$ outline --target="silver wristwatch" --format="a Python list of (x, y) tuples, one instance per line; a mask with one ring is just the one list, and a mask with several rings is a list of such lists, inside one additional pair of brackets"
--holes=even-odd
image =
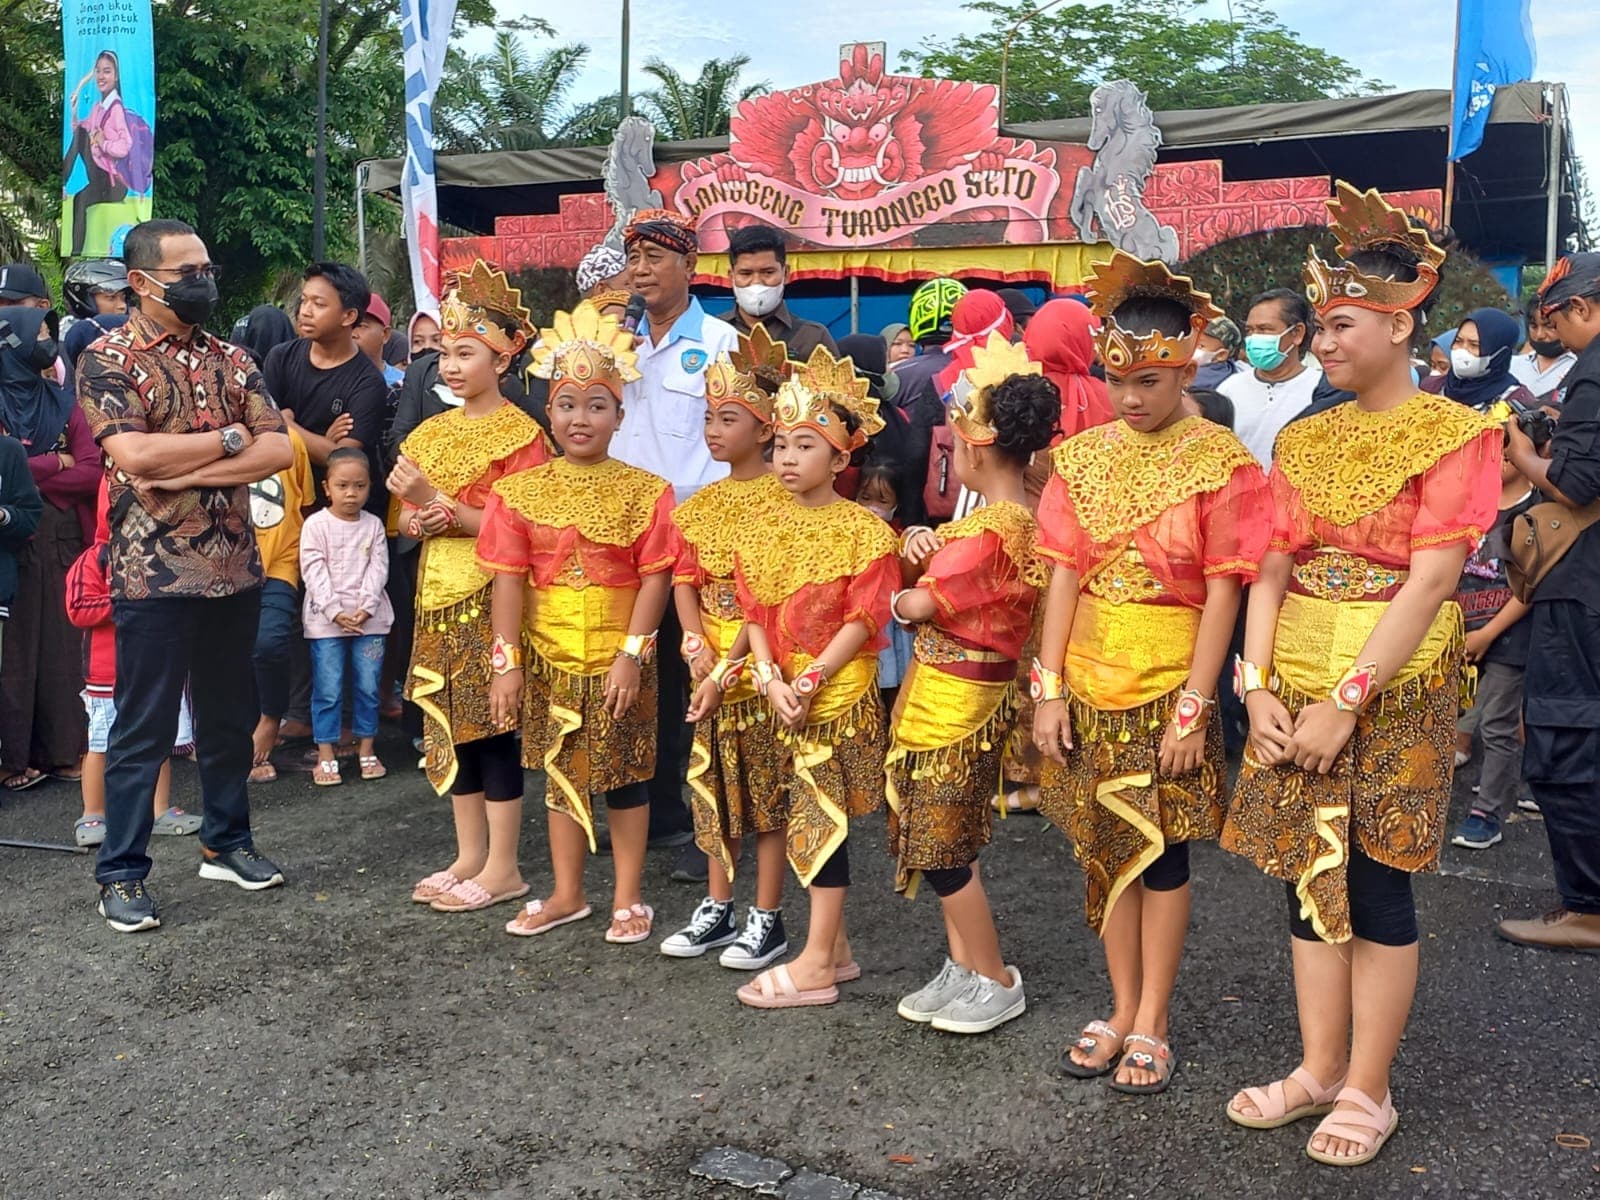
[(243, 433), (237, 427), (229, 426), (221, 430), (221, 436), (222, 448), (224, 457), (234, 457), (245, 449), (245, 441)]

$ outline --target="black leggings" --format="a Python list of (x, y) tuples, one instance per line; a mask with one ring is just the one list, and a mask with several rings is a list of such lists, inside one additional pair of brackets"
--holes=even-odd
[(968, 864), (956, 868), (928, 869), (921, 872), (922, 876), (929, 884), (940, 899), (948, 898), (959, 892), (969, 884), (974, 876), (972, 865)]
[(1141, 882), (1146, 890), (1157, 892), (1175, 891), (1190, 882), (1190, 865), (1189, 846), (1186, 841), (1167, 845), (1164, 851), (1142, 874)]
[(850, 875), (848, 851), (848, 837), (836, 849), (814, 876), (811, 887), (844, 888), (850, 886)]
[[(1352, 929), (1355, 937), (1381, 945), (1400, 947), (1417, 943), (1419, 936), (1410, 873), (1378, 863), (1366, 855), (1352, 842), (1347, 869), (1347, 882)], [(1310, 921), (1302, 917), (1294, 882), (1286, 884), (1292, 937), (1308, 941), (1321, 941)]]
[(605, 801), (608, 810), (623, 811), (646, 806), (650, 803), (649, 783), (642, 782), (625, 785), (604, 793)]
[(453, 795), (465, 796), (482, 793), (488, 801), (521, 800), (524, 792), (524, 778), (519, 745), (515, 734), (509, 732), (457, 745), (455, 749), (457, 760), (457, 775), (451, 790)]

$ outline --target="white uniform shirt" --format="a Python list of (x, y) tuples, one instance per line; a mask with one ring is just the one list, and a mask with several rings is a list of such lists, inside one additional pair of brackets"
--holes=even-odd
[(1536, 354), (1518, 355), (1512, 358), (1508, 365), (1511, 375), (1540, 401), (1544, 402), (1558, 393), (1565, 377), (1577, 360), (1577, 356), (1569, 351), (1562, 355), (1548, 368), (1541, 370), (1538, 365)]
[(720, 353), (737, 349), (737, 333), (731, 325), (708, 316), (692, 296), (688, 307), (658, 344), (647, 333), (636, 350), (642, 379), (624, 385), (624, 419), (612, 442), (611, 454), (620, 461), (658, 475), (671, 483), (680, 504), (698, 489), (727, 475), (729, 467), (712, 459), (705, 442), (705, 368)]
[(1242, 371), (1223, 381), (1216, 390), (1233, 402), (1235, 411), (1234, 432), (1264, 468), (1271, 465), (1276, 437), (1283, 427), (1312, 403), (1314, 392), (1323, 375), (1319, 366), (1309, 363), (1301, 373), (1286, 381), (1271, 383), (1260, 379), (1254, 370)]

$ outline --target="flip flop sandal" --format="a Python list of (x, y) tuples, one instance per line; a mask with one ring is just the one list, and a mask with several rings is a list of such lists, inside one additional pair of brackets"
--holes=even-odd
[(180, 808), (174, 806), (169, 808), (155, 820), (152, 826), (152, 834), (167, 836), (186, 836), (196, 833), (200, 828), (203, 822), (201, 817), (186, 812)]
[(75, 844), (80, 847), (94, 847), (102, 844), (106, 835), (106, 821), (99, 817), (82, 817), (75, 822)]
[(493, 894), (471, 878), (459, 882), (430, 901), (430, 907), (435, 911), (450, 913), (462, 913), (482, 910), (504, 902), (520, 899), (532, 889), (527, 883), (506, 893)]
[[(1259, 1115), (1253, 1116), (1240, 1112), (1231, 1101), (1226, 1110), (1229, 1120), (1242, 1127), (1265, 1130), (1280, 1128), (1311, 1116), (1322, 1116), (1332, 1111), (1339, 1092), (1344, 1086), (1343, 1076), (1332, 1085), (1324, 1086), (1303, 1067), (1297, 1067), (1286, 1079), (1274, 1081), (1263, 1087), (1246, 1087), (1241, 1094), (1242, 1098), (1254, 1105)], [(1288, 1106), (1285, 1084), (1292, 1080), (1312, 1099), (1294, 1109)]]
[(1110, 1089), (1129, 1095), (1155, 1095), (1165, 1092), (1169, 1086), (1176, 1066), (1169, 1044), (1149, 1035), (1132, 1034), (1124, 1041), (1124, 1048), (1131, 1042), (1149, 1046), (1152, 1052), (1136, 1051), (1125, 1051), (1121, 1065), (1127, 1065), (1134, 1069), (1157, 1073), (1161, 1076), (1156, 1083), (1140, 1085), (1120, 1083), (1114, 1079), (1107, 1085)]
[(820, 989), (801, 990), (795, 985), (788, 966), (781, 965), (763, 972), (750, 983), (740, 987), (736, 994), (738, 1000), (746, 1006), (761, 1009), (780, 1009), (825, 1006), (837, 1003), (840, 994), (836, 985)]
[(313, 781), (316, 786), (323, 787), (339, 786), (343, 782), (340, 772), (340, 765), (337, 759), (318, 761), (313, 774)]
[[(606, 941), (613, 944), (633, 944), (647, 940), (653, 935), (653, 909), (648, 905), (637, 903), (627, 908), (614, 910), (612, 923), (605, 936)], [(643, 919), (649, 923), (643, 932), (635, 933), (617, 933), (616, 928), (618, 924)]]
[(1101, 1039), (1111, 1042), (1117, 1048), (1105, 1063), (1097, 1067), (1079, 1063), (1072, 1059), (1070, 1052), (1062, 1056), (1062, 1068), (1069, 1076), (1080, 1079), (1093, 1079), (1101, 1077), (1114, 1071), (1120, 1062), (1120, 1049), (1124, 1040), (1122, 1035), (1105, 1021), (1095, 1020), (1086, 1025), (1073, 1048), (1090, 1055), (1099, 1052)]
[(861, 978), (862, 970), (858, 963), (853, 960), (842, 966), (835, 966), (834, 984), (840, 984), (855, 981)]
[(586, 905), (571, 914), (549, 920), (536, 926), (530, 927), (522, 923), (522, 917), (541, 915), (545, 908), (545, 901), (536, 899), (527, 903), (522, 913), (505, 925), (505, 931), (514, 936), (538, 936), (560, 926), (583, 920), (592, 915), (592, 906)]
[(278, 777), (275, 767), (269, 762), (253, 764), (247, 782), (254, 783), (263, 783), (276, 781)]
[(45, 781), (47, 776), (42, 773), (28, 769), (13, 775), (0, 784), (8, 791), (15, 793), (27, 790)]
[(362, 780), (367, 781), (382, 779), (386, 776), (387, 770), (380, 760), (375, 756), (361, 756), (359, 759), (360, 773)]
[(416, 884), (411, 895), (412, 902), (427, 904), (460, 883), (460, 879), (451, 872), (442, 870), (429, 875)]
[(1036, 813), (1039, 809), (1039, 799), (1029, 794), (1028, 788), (1018, 788), (1006, 792), (1003, 799), (996, 797), (991, 800), (991, 808), (997, 812), (1003, 811), (1008, 814), (1025, 813)]
[[(1369, 1095), (1355, 1087), (1345, 1087), (1339, 1091), (1335, 1102), (1348, 1102), (1358, 1105), (1358, 1110), (1333, 1110), (1322, 1120), (1306, 1145), (1306, 1154), (1316, 1162), (1335, 1167), (1351, 1167), (1364, 1165), (1375, 1158), (1396, 1130), (1399, 1118), (1392, 1105), (1392, 1097), (1388, 1094), (1381, 1105), (1374, 1103)], [(1313, 1148), (1311, 1144), (1318, 1134), (1351, 1142), (1362, 1148), (1356, 1155), (1338, 1156)]]

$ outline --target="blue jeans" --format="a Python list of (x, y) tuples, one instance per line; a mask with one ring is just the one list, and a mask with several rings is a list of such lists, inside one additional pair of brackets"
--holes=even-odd
[(384, 657), (385, 634), (308, 639), (312, 671), (312, 695), (311, 708), (313, 739), (320, 744), (336, 745), (340, 738), (341, 711), (346, 677), (350, 681), (352, 708), (352, 733), (359, 738), (374, 737), (378, 732), (380, 680)]
[(290, 693), (290, 661), (291, 645), (300, 628), (300, 604), (296, 588), (281, 580), (269, 577), (261, 590), (261, 614), (254, 649), (254, 667), (260, 713), (271, 718), (282, 718), (288, 710)]

